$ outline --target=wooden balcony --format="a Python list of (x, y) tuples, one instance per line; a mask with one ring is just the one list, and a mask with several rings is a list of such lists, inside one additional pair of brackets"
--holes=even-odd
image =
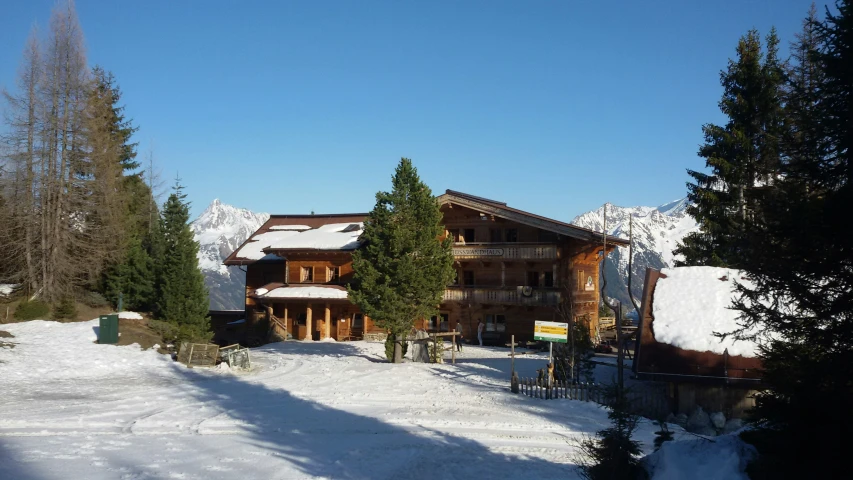
[(512, 260), (541, 261), (557, 260), (557, 246), (553, 244), (529, 244), (507, 243), (487, 243), (467, 244), (467, 245), (455, 244), (452, 248), (455, 259), (460, 260), (470, 259), (503, 261)]
[(544, 289), (534, 288), (530, 290), (529, 295), (525, 295), (523, 287), (449, 287), (444, 291), (443, 302), (456, 302), (478, 304), (518, 305), (531, 306), (553, 306), (560, 303), (560, 292), (555, 289)]

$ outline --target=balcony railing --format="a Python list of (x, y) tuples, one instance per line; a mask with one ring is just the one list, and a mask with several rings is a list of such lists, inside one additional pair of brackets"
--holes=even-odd
[(540, 306), (550, 306), (560, 304), (560, 291), (546, 290), (533, 288), (529, 289), (522, 287), (493, 288), (481, 287), (466, 288), (452, 287), (445, 290), (443, 298), (444, 302), (455, 302), (489, 304), (517, 305)]
[(453, 252), (454, 256), (457, 260), (466, 259), (474, 259), (515, 260), (557, 260), (557, 249), (556, 245), (526, 245), (508, 244), (504, 243), (500, 244), (488, 244), (483, 244), (453, 245)]

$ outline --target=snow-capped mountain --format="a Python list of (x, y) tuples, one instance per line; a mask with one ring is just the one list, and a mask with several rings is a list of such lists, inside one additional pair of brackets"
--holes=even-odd
[[(627, 240), (629, 233), (629, 221), (633, 216), (633, 237), (632, 292), (638, 304), (641, 300), (646, 268), (650, 267), (657, 269), (674, 266), (675, 257), (672, 252), (685, 235), (698, 230), (697, 222), (685, 211), (689, 201), (684, 198), (656, 207), (620, 207), (607, 203), (607, 233)], [(607, 282), (606, 294), (610, 298), (621, 301), (628, 309), (632, 308), (627, 292), (628, 247), (615, 249), (609, 256), (605, 271)], [(603, 230), (603, 218), (604, 206), (578, 216), (571, 223), (598, 231)]]
[(191, 226), (195, 240), (199, 242), (199, 265), (205, 277), (205, 282), (209, 290), (211, 309), (241, 309), (244, 304), (244, 288), (245, 274), (237, 267), (226, 267), (221, 263), (269, 218), (268, 213), (256, 213), (224, 204), (216, 198), (199, 217), (192, 222)]

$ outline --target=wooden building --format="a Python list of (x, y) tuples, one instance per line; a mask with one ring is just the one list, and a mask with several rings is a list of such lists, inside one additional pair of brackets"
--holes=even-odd
[[(655, 296), (660, 280), (668, 278), (665, 273), (654, 269), (647, 269), (640, 315), (640, 321), (633, 365), (633, 371), (639, 379), (667, 383), (668, 399), (674, 413), (691, 414), (697, 405), (709, 412), (724, 412), (727, 418), (740, 417), (750, 408), (754, 406), (753, 394), (761, 387), (761, 361), (754, 356), (740, 355), (730, 355), (728, 349), (718, 352), (683, 348), (660, 340), (660, 332), (656, 332), (655, 319)], [(730, 309), (730, 296), (715, 296), (713, 291), (704, 290), (701, 305), (691, 299), (690, 285), (686, 281), (671, 287), (683, 297), (688, 309), (693, 302), (695, 315), (685, 314), (677, 321), (695, 323), (693, 329), (696, 335), (705, 335), (709, 343), (718, 341), (713, 332), (698, 325), (699, 309), (703, 315), (714, 314), (708, 310)], [(710, 267), (680, 267), (707, 270), (707, 275), (724, 282), (729, 281), (719, 272), (727, 270)]]
[[(599, 296), (599, 264), (603, 249), (601, 233), (512, 208), (500, 202), (449, 190), (437, 198), (442, 211), (447, 235), (454, 239), (456, 279), (445, 292), (438, 316), (418, 322), (417, 326), (431, 330), (450, 330), (461, 324), (464, 337), (475, 341), (477, 324), (482, 321), (485, 325), (484, 341), (502, 345), (513, 333), (519, 341), (532, 339), (535, 320), (561, 321), (556, 308), (569, 305), (575, 318), (593, 327), (597, 324)], [(247, 330), (260, 338), (271, 325), (299, 339), (347, 339), (384, 334), (347, 299), (345, 286), (353, 276), (351, 256), (356, 247), (366, 214), (339, 214), (335, 215), (274, 215), (225, 261), (226, 265), (240, 265), (246, 268), (246, 308)], [(626, 241), (608, 237), (608, 250), (626, 245)]]

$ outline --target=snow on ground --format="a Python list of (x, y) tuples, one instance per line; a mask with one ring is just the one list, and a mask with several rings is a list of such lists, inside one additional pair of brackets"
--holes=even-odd
[(747, 357), (755, 357), (758, 347), (755, 342), (715, 337), (715, 333), (730, 333), (739, 328), (738, 319), (740, 312), (732, 309), (732, 301), (735, 296), (735, 282), (743, 284), (747, 281), (738, 270), (713, 267), (681, 267), (660, 270), (667, 277), (658, 279), (655, 289), (653, 310), (654, 318), (653, 328), (655, 340), (688, 350), (703, 352), (708, 351), (721, 354), (727, 349), (730, 355), (739, 355)]
[(747, 461), (755, 455), (754, 448), (744, 443), (739, 437), (731, 435), (725, 435), (709, 439), (696, 437), (684, 438), (679, 441), (665, 442), (660, 450), (645, 459), (646, 464), (653, 469), (652, 480), (679, 480), (687, 478), (694, 478), (706, 480), (748, 480), (748, 476), (744, 472)]
[[(583, 434), (591, 434), (607, 425), (606, 411), (595, 404), (575, 401), (533, 399), (508, 393), (509, 361), (507, 348), (464, 346), (456, 365), (389, 364), (384, 361), (384, 344), (363, 342), (285, 342), (252, 349), (253, 372), (219, 369), (188, 369), (165, 356), (136, 346), (96, 345), (98, 320), (76, 323), (34, 321), (2, 326), (13, 335), (14, 348), (0, 348), (0, 378), (4, 379), (0, 407), (0, 478), (86, 478), (90, 479), (203, 478), (335, 478), (358, 479), (407, 478), (576, 478), (573, 442)], [(543, 353), (517, 357), (516, 366), (522, 376), (532, 376), (547, 360)], [(654, 427), (644, 422), (636, 436), (650, 452)]]
[(123, 311), (118, 314), (120, 319), (137, 320), (141, 320), (143, 319), (142, 315), (136, 312), (128, 311)]
[(14, 284), (0, 284), (0, 295), (9, 295), (18, 285)]

